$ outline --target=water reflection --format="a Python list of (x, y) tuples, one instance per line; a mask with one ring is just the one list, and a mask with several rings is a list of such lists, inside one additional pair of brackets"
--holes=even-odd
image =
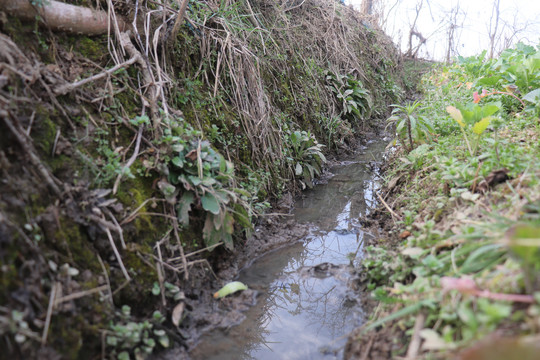
[(375, 192), (378, 185), (367, 162), (381, 157), (385, 143), (374, 143), (352, 161), (342, 163), (330, 170), (334, 175), (325, 185), (321, 185), (306, 193), (304, 198), (296, 204), (295, 217), (298, 222), (313, 223), (311, 234), (303, 242), (267, 255), (257, 261), (249, 268), (241, 272), (239, 279), (260, 292), (256, 305), (246, 312), (247, 318), (242, 324), (229, 329), (211, 332), (191, 354), (196, 359), (316, 359), (339, 358), (348, 333), (362, 321), (362, 313), (356, 304), (348, 300), (351, 296), (347, 284), (348, 277), (347, 264), (361, 252), (363, 236), (369, 236), (360, 229), (359, 217), (366, 216), (375, 201)]

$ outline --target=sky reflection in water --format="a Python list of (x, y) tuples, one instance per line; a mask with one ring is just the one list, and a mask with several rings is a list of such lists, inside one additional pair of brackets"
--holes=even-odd
[(369, 166), (370, 161), (381, 161), (386, 143), (377, 142), (371, 144), (353, 159), (340, 163), (329, 170), (334, 174), (326, 184), (317, 186), (312, 190), (306, 191), (304, 198), (296, 203), (295, 218), (298, 222), (314, 224), (310, 234), (303, 242), (264, 256), (242, 272), (239, 279), (253, 288), (267, 289), (258, 299), (257, 304), (246, 313), (247, 319), (241, 324), (226, 331), (215, 331), (207, 336), (192, 355), (197, 359), (324, 359), (341, 358), (347, 334), (363, 321), (362, 311), (354, 301), (349, 301), (352, 294), (347, 286), (348, 271), (313, 271), (310, 267), (324, 263), (344, 266), (361, 257), (363, 236), (371, 236), (360, 229), (359, 218), (367, 215), (375, 200), (378, 184)]

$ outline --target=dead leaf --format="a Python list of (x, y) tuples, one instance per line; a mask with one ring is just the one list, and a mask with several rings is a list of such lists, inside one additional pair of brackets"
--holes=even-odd
[(392, 189), (398, 185), (404, 174), (399, 175), (391, 179), (387, 186), (387, 190), (388, 192), (392, 191)]
[(412, 233), (410, 231), (406, 230), (404, 231), (399, 235), (400, 239), (405, 239), (412, 235)]
[(485, 194), (488, 190), (496, 185), (504, 182), (509, 179), (508, 173), (508, 169), (502, 168), (504, 169), (495, 170), (490, 173), (473, 191), (478, 193)]
[(454, 344), (445, 342), (443, 338), (435, 331), (429, 328), (425, 328), (420, 331), (420, 336), (424, 341), (422, 347), (423, 350), (442, 350), (452, 348), (455, 346)]
[(197, 150), (195, 149), (193, 149), (185, 155), (185, 158), (190, 159), (188, 160), (195, 161), (197, 158)]
[(180, 302), (182, 303), (177, 304), (173, 310), (171, 318), (173, 324), (178, 327), (181, 321), (183, 313), (185, 307), (185, 303), (184, 302)]
[(473, 193), (469, 191), (465, 191), (459, 195), (464, 200), (465, 200), (473, 202), (477, 200), (480, 196), (479, 194), (473, 194)]
[(402, 254), (411, 257), (416, 258), (423, 254), (425, 250), (419, 247), (410, 247), (412, 248), (407, 248), (401, 251)]
[(540, 351), (540, 338), (537, 336), (532, 336), (504, 338), (499, 336), (494, 336), (476, 344), (460, 353), (457, 359), (462, 360), (505, 360), (509, 359), (532, 360), (538, 359), (538, 355)]
[(49, 64), (44, 67), (49, 71), (50, 71), (59, 75), (62, 75), (62, 72), (59, 66), (55, 64)]

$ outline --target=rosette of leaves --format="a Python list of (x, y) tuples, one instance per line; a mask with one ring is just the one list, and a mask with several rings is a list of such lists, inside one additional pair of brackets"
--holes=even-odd
[[(482, 136), (492, 120), (494, 114), (500, 111), (501, 105), (498, 101), (481, 106), (475, 103), (470, 103), (464, 106), (458, 104), (456, 107), (452, 106), (448, 106), (446, 110), (450, 115), (459, 125), (471, 156), (475, 156)], [(473, 132), (476, 136), (476, 140), (472, 147), (466, 132)]]
[(386, 129), (390, 126), (395, 126), (396, 135), (402, 145), (406, 147), (408, 142), (407, 152), (413, 151), (415, 144), (430, 141), (434, 131), (433, 126), (427, 118), (420, 115), (416, 115), (415, 112), (419, 110), (420, 102), (416, 101), (405, 105), (392, 104), (393, 109), (392, 114), (387, 120), (387, 124)]
[(170, 341), (165, 331), (157, 328), (156, 324), (161, 324), (165, 321), (165, 317), (158, 311), (153, 312), (151, 321), (147, 320), (140, 322), (133, 321), (131, 317), (131, 307), (124, 305), (120, 314), (119, 312), (120, 321), (111, 324), (106, 337), (106, 342), (108, 347), (112, 348), (111, 354), (120, 360), (141, 359), (147, 358), (154, 350), (158, 344), (165, 348), (169, 347)]
[(232, 186), (234, 173), (233, 164), (212, 148), (209, 142), (205, 140), (186, 140), (176, 136), (172, 145), (173, 154), (167, 168), (167, 182), (161, 182), (160, 187), (169, 202), (175, 203), (179, 223), (185, 226), (189, 226), (189, 215), (193, 208), (202, 208), (205, 213), (205, 222), (203, 230), (203, 239), (206, 246), (210, 247), (222, 241), (228, 249), (233, 249), (233, 234), (235, 221), (245, 228), (250, 228), (249, 206), (242, 200), (242, 196), (249, 198), (249, 194), (244, 190)]
[(369, 90), (365, 89), (361, 81), (357, 80), (350, 76), (330, 73), (327, 74), (326, 79), (328, 84), (327, 88), (333, 92), (342, 104), (342, 114), (345, 118), (349, 117), (364, 118), (368, 118), (371, 116), (372, 106), (372, 101)]
[(322, 170), (322, 166), (326, 161), (326, 159), (322, 152), (323, 145), (318, 143), (314, 136), (310, 132), (302, 131), (294, 131), (288, 135), (289, 153), (288, 160), (293, 164), (295, 175), (300, 177), (301, 176), (303, 180), (302, 184), (311, 187), (313, 186), (313, 179), (320, 174)]

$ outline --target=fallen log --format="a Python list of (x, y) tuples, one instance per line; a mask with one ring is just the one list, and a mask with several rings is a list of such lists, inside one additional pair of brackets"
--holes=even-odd
[[(41, 5), (34, 5), (28, 0), (0, 0), (0, 10), (5, 12), (10, 15), (26, 20), (34, 20), (39, 14), (39, 21), (54, 31), (62, 31), (79, 34), (90, 35), (99, 35), (107, 33), (110, 25), (113, 33), (113, 19), (109, 19), (109, 14), (105, 11), (92, 9), (51, 0), (43, 1)], [(121, 18), (117, 16), (116, 21), (121, 32), (127, 31), (131, 28), (130, 24)]]

